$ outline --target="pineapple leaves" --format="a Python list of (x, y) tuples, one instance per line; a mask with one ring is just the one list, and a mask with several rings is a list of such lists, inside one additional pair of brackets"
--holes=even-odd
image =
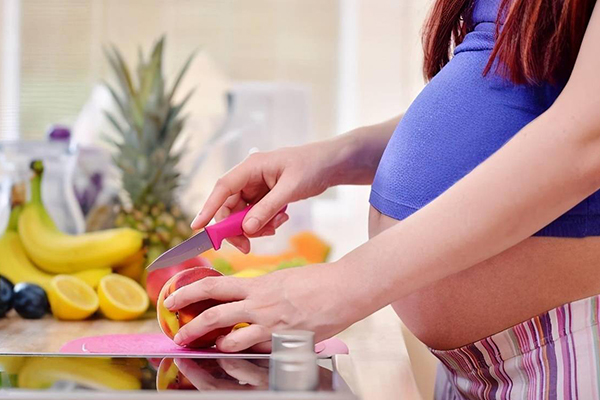
[(174, 83), (169, 95), (168, 100), (170, 102), (171, 102), (173, 98), (176, 91), (176, 90), (192, 62), (196, 55), (198, 51), (196, 50), (189, 56), (184, 65), (180, 71)]
[(125, 105), (120, 98), (116, 92), (108, 83), (104, 82), (103, 81), (104, 86), (108, 89), (123, 115), (125, 116), (129, 114)]
[[(139, 92), (140, 105), (142, 109), (145, 109), (151, 95), (154, 90), (161, 90), (157, 87), (164, 86), (162, 79), (162, 58), (164, 43), (164, 37), (162, 37), (156, 44), (154, 48), (148, 64), (143, 63), (138, 66), (138, 73), (140, 77), (140, 88)], [(156, 97), (162, 97), (161, 95)]]
[(127, 136), (126, 135), (126, 130), (117, 122), (115, 118), (110, 112), (106, 111), (104, 111), (104, 113), (107, 118), (116, 129), (121, 135), (123, 137)]
[(135, 91), (129, 70), (117, 48), (113, 45), (111, 45), (110, 50), (104, 49), (105, 54), (122, 87), (127, 90), (124, 94), (132, 98), (134, 98), (136, 95)]
[(165, 205), (173, 204), (175, 190), (180, 186), (181, 175), (176, 168), (186, 151), (186, 146), (173, 147), (181, 136), (187, 117), (182, 115), (182, 111), (186, 106), (194, 93), (193, 89), (178, 103), (174, 104), (174, 95), (197, 52), (192, 53), (178, 73), (171, 88), (167, 91), (163, 70), (163, 61), (165, 38), (161, 37), (154, 45), (149, 56), (145, 58), (142, 49), (138, 49), (138, 65), (133, 71), (136, 76), (132, 76), (121, 55), (114, 45), (106, 48), (105, 53), (110, 64), (116, 75), (118, 86), (112, 87), (105, 83), (117, 105), (115, 112), (104, 112), (115, 133), (105, 139), (115, 150), (113, 157), (114, 162), (120, 171), (124, 191), (134, 205), (161, 203)]

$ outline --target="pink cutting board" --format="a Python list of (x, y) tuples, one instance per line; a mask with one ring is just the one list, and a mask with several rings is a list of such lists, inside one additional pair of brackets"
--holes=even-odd
[[(270, 354), (248, 353), (222, 353), (214, 348), (198, 350), (178, 346), (162, 333), (156, 334), (118, 334), (84, 337), (65, 343), (59, 351), (63, 353), (73, 354), (116, 355), (130, 356), (175, 357), (199, 357), (220, 358), (224, 357), (247, 358), (268, 358)], [(315, 345), (315, 351), (320, 358), (327, 358), (337, 354), (348, 354), (348, 348), (343, 341), (336, 338), (331, 338)]]

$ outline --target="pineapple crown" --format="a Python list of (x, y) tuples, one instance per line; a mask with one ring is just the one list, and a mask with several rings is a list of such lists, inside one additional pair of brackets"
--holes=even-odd
[(170, 90), (166, 91), (166, 85), (163, 73), (163, 52), (165, 40), (164, 35), (155, 43), (149, 58), (145, 59), (140, 47), (138, 54), (139, 60), (135, 80), (119, 51), (113, 44), (104, 51), (118, 82), (118, 90), (105, 82), (117, 106), (118, 115), (105, 111), (106, 116), (116, 131), (116, 139), (106, 138), (116, 151), (112, 158), (121, 173), (123, 188), (134, 208), (146, 204), (152, 205), (158, 203), (170, 206), (172, 202), (174, 191), (179, 185), (180, 175), (176, 168), (184, 150), (174, 151), (173, 147), (183, 129), (187, 116), (182, 116), (182, 110), (195, 90), (190, 91), (179, 103), (175, 104), (174, 95), (196, 53), (191, 54), (179, 72)]

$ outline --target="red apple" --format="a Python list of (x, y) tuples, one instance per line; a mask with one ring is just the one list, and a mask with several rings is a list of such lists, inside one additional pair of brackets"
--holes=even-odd
[[(173, 339), (181, 327), (188, 323), (204, 311), (224, 302), (210, 299), (201, 301), (194, 303), (174, 312), (169, 311), (163, 304), (165, 299), (172, 293), (182, 287), (207, 277), (214, 277), (223, 276), (220, 272), (208, 267), (194, 267), (180, 272), (173, 276), (166, 282), (159, 294), (157, 308), (157, 316), (160, 327), (164, 334)], [(214, 330), (196, 339), (187, 345), (188, 347), (201, 348), (206, 348), (214, 345), (217, 337), (231, 333), (231, 327)]]
[(211, 266), (208, 260), (202, 257), (197, 256), (178, 264), (169, 267), (156, 270), (149, 272), (146, 281), (146, 291), (153, 305), (156, 306), (159, 294), (162, 288), (171, 277), (179, 272), (193, 267), (204, 266), (210, 267)]

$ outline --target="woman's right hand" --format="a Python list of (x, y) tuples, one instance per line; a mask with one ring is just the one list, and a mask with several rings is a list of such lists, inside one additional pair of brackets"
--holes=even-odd
[(338, 141), (331, 140), (297, 147), (284, 148), (269, 152), (253, 154), (219, 179), (205, 203), (203, 208), (192, 223), (192, 229), (200, 229), (206, 226), (214, 216), (219, 221), (251, 204), (255, 204), (243, 221), (244, 236), (230, 238), (229, 242), (246, 254), (251, 249), (248, 237), (269, 236), (274, 234), (276, 229), (288, 220), (288, 215), (284, 213), (275, 216), (286, 204), (318, 195), (334, 184), (340, 170), (339, 166), (343, 151)]

